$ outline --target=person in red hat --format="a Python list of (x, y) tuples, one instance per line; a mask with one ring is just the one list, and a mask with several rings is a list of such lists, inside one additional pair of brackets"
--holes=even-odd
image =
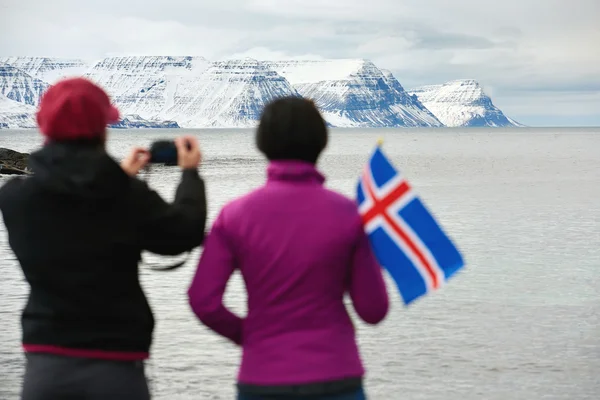
[(119, 166), (105, 151), (108, 124), (118, 121), (119, 113), (103, 90), (89, 80), (77, 78), (62, 81), (49, 88), (42, 98), (37, 116), (38, 125), (46, 140), (44, 146), (28, 157), (32, 176), (12, 178), (0, 190), (0, 207), (11, 245), (31, 289), (22, 316), (22, 344), (27, 358), (21, 398), (25, 400), (48, 399), (150, 399), (143, 363), (149, 356), (154, 326), (154, 318), (138, 278), (138, 264), (143, 250), (166, 255), (180, 254), (201, 245), (204, 239), (207, 212), (204, 182), (198, 173), (201, 155), (197, 141), (192, 137), (177, 138), (178, 160), (182, 175), (173, 204), (167, 203), (136, 176), (149, 160), (148, 150), (135, 147)]

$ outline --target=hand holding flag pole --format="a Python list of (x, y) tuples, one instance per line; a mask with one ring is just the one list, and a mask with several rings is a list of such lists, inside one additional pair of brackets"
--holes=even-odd
[(380, 265), (387, 270), (396, 283), (405, 305), (430, 292), (436, 290), (460, 269), (464, 266), (464, 261), (459, 251), (439, 225), (404, 177), (385, 156), (381, 149), (384, 140), (380, 138), (363, 174), (359, 179), (357, 190), (357, 201), (365, 229), (376, 257)]

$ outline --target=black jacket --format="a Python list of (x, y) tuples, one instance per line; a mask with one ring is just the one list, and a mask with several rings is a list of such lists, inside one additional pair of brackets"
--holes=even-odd
[(24, 345), (47, 345), (77, 349), (116, 351), (149, 352), (155, 321), (138, 279), (138, 265), (142, 249), (165, 255), (179, 254), (199, 246), (203, 242), (206, 220), (206, 204), (204, 183), (196, 170), (184, 170), (173, 204), (168, 204), (142, 181), (129, 177), (101, 146), (53, 143), (30, 155), (29, 164), (34, 174), (30, 177), (12, 179), (0, 188), (0, 207), (7, 230), (10, 245), (20, 263), (25, 277), (31, 288), (28, 300), (22, 315), (22, 332)]

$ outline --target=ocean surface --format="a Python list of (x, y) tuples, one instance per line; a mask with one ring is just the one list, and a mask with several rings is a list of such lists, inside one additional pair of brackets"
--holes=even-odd
[[(600, 129), (525, 129), (389, 129), (377, 130), (335, 129), (319, 166), (327, 177), (326, 186), (353, 197), (358, 176), (379, 136), (384, 139), (383, 149), (404, 173), (463, 252), (468, 265), (441, 290), (418, 301), (405, 309), (393, 283), (388, 280), (393, 306), (383, 324), (372, 328), (357, 321), (361, 351), (367, 370), (366, 385), (369, 399), (378, 400), (521, 400), (579, 400), (600, 398)], [(186, 293), (200, 250), (196, 250), (184, 269), (160, 273), (141, 267), (142, 281), (157, 319), (152, 358), (147, 367), (154, 399), (232, 399), (240, 351), (197, 323), (187, 304)], [(109, 152), (120, 160), (132, 146), (147, 146), (152, 140), (190, 133), (200, 140), (205, 158), (200, 172), (206, 180), (211, 223), (222, 205), (265, 182), (265, 161), (255, 149), (251, 130), (130, 130), (110, 132)], [(18, 399), (24, 359), (20, 349), (19, 315), (28, 291), (18, 264), (8, 245), (5, 229), (0, 223), (0, 400)], [(156, 167), (141, 176), (170, 201), (180, 175), (177, 167)], [(41, 145), (41, 137), (34, 131), (0, 131), (0, 146), (30, 152)], [(238, 312), (245, 313), (245, 291), (237, 274), (227, 290), (226, 303)], [(166, 263), (177, 259), (144, 254), (145, 263)], [(0, 175), (0, 186), (9, 178)]]

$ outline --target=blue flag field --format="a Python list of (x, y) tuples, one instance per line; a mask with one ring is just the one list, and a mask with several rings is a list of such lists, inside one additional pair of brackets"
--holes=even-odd
[(373, 250), (380, 265), (386, 269), (396, 284), (406, 306), (423, 295), (438, 289), (465, 264), (458, 249), (444, 232), (402, 174), (389, 161), (378, 145), (371, 156), (363, 174), (359, 179), (357, 190), (357, 201), (360, 213)]

